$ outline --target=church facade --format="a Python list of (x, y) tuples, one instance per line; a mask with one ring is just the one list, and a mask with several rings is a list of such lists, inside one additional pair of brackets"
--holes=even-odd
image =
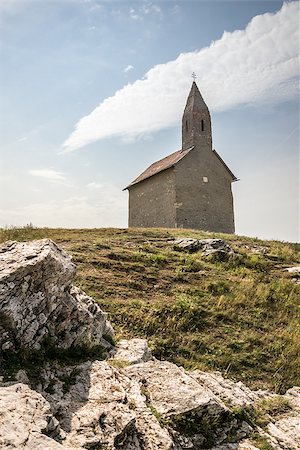
[(212, 134), (210, 113), (195, 82), (193, 82), (187, 101), (182, 120), (182, 148), (175, 152), (151, 165), (125, 188), (129, 190), (129, 227), (154, 227), (199, 229), (213, 232), (234, 233), (234, 213), (231, 183), (238, 180), (233, 174), (218, 154), (212, 147)]

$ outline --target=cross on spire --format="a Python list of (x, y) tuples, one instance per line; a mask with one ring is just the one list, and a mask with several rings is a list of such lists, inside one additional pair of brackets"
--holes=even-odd
[(194, 71), (191, 76), (192, 76), (193, 80), (194, 82), (197, 77)]

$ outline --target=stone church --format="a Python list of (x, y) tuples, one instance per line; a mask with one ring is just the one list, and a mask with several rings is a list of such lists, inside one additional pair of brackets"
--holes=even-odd
[(182, 148), (151, 165), (125, 188), (129, 190), (129, 227), (155, 227), (199, 229), (213, 232), (234, 233), (234, 218), (233, 199), (231, 185), (237, 179), (216, 151), (212, 149), (212, 135), (210, 113), (194, 80), (189, 94), (182, 119)]

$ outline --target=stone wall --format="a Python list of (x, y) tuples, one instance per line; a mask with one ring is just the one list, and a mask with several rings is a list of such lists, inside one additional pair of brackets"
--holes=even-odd
[(171, 168), (130, 187), (129, 190), (129, 227), (160, 227), (175, 228), (175, 210), (174, 206), (175, 202), (175, 180), (173, 168)]
[(176, 192), (176, 224), (178, 228), (185, 228), (200, 229), (215, 232), (234, 233), (234, 221), (233, 200), (231, 188), (231, 177), (223, 165), (212, 151), (208, 147), (200, 149), (195, 148), (175, 166)]

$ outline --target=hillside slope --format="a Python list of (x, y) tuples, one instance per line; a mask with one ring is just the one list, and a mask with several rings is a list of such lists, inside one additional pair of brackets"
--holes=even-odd
[[(280, 392), (300, 383), (300, 345), (299, 306), (300, 288), (295, 275), (283, 270), (288, 267), (300, 265), (299, 245), (261, 240), (231, 235), (219, 235), (189, 230), (123, 229), (94, 229), (90, 230), (40, 229), (27, 227), (20, 229), (10, 229), (0, 230), (0, 242), (7, 240), (28, 240), (49, 237), (72, 255), (78, 268), (76, 283), (97, 300), (102, 308), (109, 313), (110, 320), (117, 331), (117, 338), (146, 337), (151, 345), (154, 356), (174, 362), (187, 368), (198, 368), (204, 370), (220, 370), (223, 374), (244, 382), (254, 388), (267, 387)], [(176, 251), (171, 241), (178, 236), (201, 238), (221, 237), (227, 241), (237, 254), (226, 262), (217, 262), (203, 257), (200, 251), (192, 254)]]

